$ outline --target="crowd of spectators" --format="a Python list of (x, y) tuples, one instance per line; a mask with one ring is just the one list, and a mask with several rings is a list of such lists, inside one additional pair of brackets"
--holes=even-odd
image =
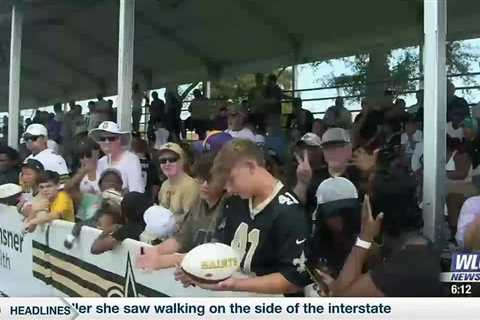
[[(154, 91), (151, 102), (136, 85), (133, 90), (132, 132), (120, 131), (112, 104), (99, 93), (97, 102), (90, 102), (86, 121), (80, 107), (72, 101), (68, 113), (55, 104), (55, 115), (38, 111), (22, 135), (20, 150), (0, 145), (0, 202), (11, 205), (13, 197), (19, 211), (25, 218), (25, 230), (32, 233), (37, 226), (59, 218), (76, 223), (64, 246), (72, 248), (83, 226), (95, 227), (103, 231), (90, 248), (93, 255), (112, 250), (127, 238), (145, 242), (145, 247), (135, 260), (135, 267), (149, 271), (178, 266), (186, 253), (199, 244), (214, 241), (225, 242), (243, 254), (241, 269), (249, 278), (231, 278), (216, 284), (197, 283), (178, 268), (174, 276), (186, 286), (194, 285), (213, 290), (246, 291), (271, 294), (354, 296), (409, 296), (442, 295), (439, 281), (440, 257), (437, 247), (422, 236), (423, 104), (421, 91), (417, 96), (417, 104), (409, 108), (389, 91), (382, 98), (361, 101), (361, 111), (354, 119), (339, 96), (321, 119), (315, 119), (312, 113), (302, 107), (302, 99), (286, 97), (278, 86), (274, 75), (268, 76), (265, 85), (263, 75), (257, 73), (255, 86), (243, 103), (214, 104), (197, 89), (190, 107), (191, 119), (188, 125), (198, 133), (198, 139), (190, 139), (182, 133), (179, 115), (182, 97), (168, 89), (163, 102)], [(447, 200), (445, 220), (449, 228), (450, 247), (476, 250), (480, 248), (479, 129), (480, 107), (474, 106), (471, 111), (465, 100), (455, 95), (455, 87), (449, 82), (447, 126)], [(141, 110), (148, 107), (150, 118), (143, 136), (138, 132)], [(292, 100), (292, 114), (282, 115), (282, 99)]]

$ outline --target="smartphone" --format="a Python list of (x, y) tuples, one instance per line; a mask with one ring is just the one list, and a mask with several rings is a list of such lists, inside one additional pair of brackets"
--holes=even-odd
[[(307, 273), (308, 273), (311, 278), (319, 287), (321, 292), (322, 292), (327, 296), (331, 295), (330, 294), (330, 289), (328, 285), (327, 285), (322, 277), (319, 273), (316, 268), (307, 263), (305, 265)], [(319, 293), (319, 295), (323, 295), (321, 294)]]

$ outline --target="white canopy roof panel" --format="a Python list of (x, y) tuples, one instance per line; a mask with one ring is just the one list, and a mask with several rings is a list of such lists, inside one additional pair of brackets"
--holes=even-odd
[[(418, 44), (423, 38), (423, 2), (419, 0), (371, 0), (367, 1), (345, 0), (329, 1), (307, 0), (222, 0), (136, 0), (134, 81), (141, 83), (143, 88), (158, 88), (171, 83), (183, 83), (245, 72), (268, 71), (275, 67), (292, 64), (296, 55), (299, 63), (363, 52), (378, 46), (399, 47)], [(23, 8), (25, 15), (22, 47), (21, 106), (27, 108), (51, 104), (58, 101), (79, 100), (93, 97), (102, 90), (107, 96), (116, 94), (117, 80), (118, 15), (119, 7), (118, 0), (30, 0), (24, 2)], [(475, 37), (479, 33), (478, 20), (480, 9), (480, 1), (449, 1), (448, 23), (450, 40)], [(7, 111), (11, 5), (15, 1), (0, 1), (0, 111)]]

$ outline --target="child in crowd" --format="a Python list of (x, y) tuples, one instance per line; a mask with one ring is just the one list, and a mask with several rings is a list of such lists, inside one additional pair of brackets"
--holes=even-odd
[(141, 234), (145, 228), (145, 224), (143, 220), (143, 214), (152, 204), (151, 200), (145, 194), (137, 192), (131, 192), (126, 194), (121, 203), (121, 218), (124, 223), (122, 226), (112, 233), (105, 229), (100, 236), (93, 242), (91, 249), (91, 254), (100, 254), (104, 252), (112, 250), (124, 240), (128, 238), (136, 240), (139, 240)]
[(71, 249), (73, 245), (73, 241), (78, 237), (84, 225), (94, 227), (96, 226), (103, 230), (105, 228), (99, 226), (98, 221), (103, 213), (106, 211), (120, 217), (121, 212), (122, 190), (123, 181), (122, 180), (121, 173), (115, 169), (106, 169), (101, 175), (98, 181), (101, 195), (87, 194), (89, 193), (83, 194), (82, 200), (77, 209), (77, 217), (79, 221), (74, 226), (71, 233), (66, 238), (64, 244), (67, 249)]
[(23, 189), (22, 200), (31, 201), (33, 197), (37, 195), (38, 191), (38, 180), (39, 176), (43, 173), (44, 169), (43, 165), (37, 160), (33, 159), (28, 159), (22, 166), (19, 181), (22, 188)]
[(111, 234), (117, 230), (121, 227), (121, 221), (120, 216), (114, 205), (113, 207), (109, 202), (104, 202), (98, 212), (96, 224), (96, 227), (101, 230), (107, 234)]
[(74, 206), (71, 197), (64, 191), (59, 191), (60, 183), (60, 176), (56, 172), (47, 170), (40, 176), (38, 188), (40, 196), (48, 202), (48, 208), (41, 208), (33, 212), (33, 215), (27, 221), (26, 226), (26, 230), (32, 232), (36, 226), (58, 219), (74, 222)]
[[(200, 186), (200, 194), (188, 214), (182, 226), (174, 236), (153, 247), (146, 247), (136, 259), (136, 267), (145, 270), (154, 270), (171, 267), (180, 264), (183, 258), (183, 254), (177, 253), (186, 253), (198, 245), (212, 241), (215, 231), (216, 225), (222, 214), (223, 207), (228, 196), (225, 193), (223, 184), (213, 180), (210, 173), (215, 157), (215, 153), (211, 153), (202, 155), (196, 162), (194, 168), (195, 178)], [(149, 222), (148, 215), (145, 213), (145, 218), (148, 228)], [(216, 144), (211, 145), (213, 148)]]
[[(21, 196), (20, 201), (17, 206), (19, 211), (25, 216), (28, 217), (33, 214), (32, 209), (32, 205), (39, 205), (38, 201), (34, 201), (34, 200), (38, 193), (38, 182), (39, 176), (43, 173), (44, 169), (43, 165), (37, 160), (30, 159), (22, 165), (20, 176), (19, 179), (19, 183), (22, 188), (22, 192)], [(38, 200), (38, 197), (35, 199)]]
[[(309, 281), (305, 268), (305, 253), (308, 234), (306, 221), (303, 209), (298, 200), (288, 189), (265, 169), (265, 159), (262, 151), (253, 141), (234, 139), (225, 145), (215, 158), (211, 176), (223, 183), (227, 192), (235, 195), (227, 200), (222, 209), (222, 215), (214, 237), (223, 243), (228, 244), (239, 251), (242, 255), (241, 272), (254, 276), (247, 279), (232, 277), (215, 284), (194, 283), (205, 289), (229, 291), (244, 291), (268, 294), (298, 293)], [(187, 286), (195, 282), (178, 268), (175, 278)], [(254, 246), (246, 244), (248, 239), (253, 240)]]

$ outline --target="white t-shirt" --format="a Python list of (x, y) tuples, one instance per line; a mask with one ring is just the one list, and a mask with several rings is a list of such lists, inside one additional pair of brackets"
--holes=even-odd
[(407, 134), (408, 133), (402, 133), (401, 138), (401, 144), (406, 146), (405, 147), (405, 153), (408, 154), (413, 154), (416, 144), (423, 141), (423, 136), (422, 131), (418, 130), (413, 134), (412, 139), (412, 143), (409, 143), (409, 138)]
[(47, 144), (47, 148), (53, 151), (53, 153), (54, 153), (58, 154), (59, 150), (59, 148), (58, 143), (53, 140), (49, 139), (48, 138)]
[(463, 128), (461, 127), (460, 127), (456, 129), (453, 128), (452, 122), (448, 122), (446, 128), (446, 133), (452, 138), (457, 138), (461, 140), (464, 138)]
[(254, 142), (256, 142), (256, 138), (252, 131), (251, 130), (247, 128), (242, 128), (244, 129), (237, 131), (235, 131), (228, 129), (223, 132), (230, 134), (234, 139), (241, 139), (250, 140)]
[(464, 203), (462, 207), (458, 218), (457, 227), (457, 232), (455, 237), (458, 244), (462, 247), (464, 247), (464, 238), (466, 230), (471, 223), (480, 215), (480, 196), (475, 196), (467, 199)]
[(106, 170), (110, 168), (116, 169), (121, 173), (123, 182), (123, 188), (130, 192), (134, 191), (141, 192), (141, 193), (145, 192), (145, 184), (142, 177), (142, 172), (139, 157), (133, 153), (125, 150), (120, 160), (116, 163), (112, 164), (109, 156), (104, 156), (99, 160), (97, 165), (97, 169), (99, 176)]
[(100, 188), (98, 182), (100, 174), (99, 173), (97, 168), (97, 170), (96, 179), (92, 181), (93, 180), (89, 180), (88, 175), (87, 175), (81, 180), (79, 189), (81, 193), (88, 193), (95, 194), (99, 195), (101, 193)]
[(65, 161), (63, 157), (55, 153), (49, 149), (45, 149), (36, 155), (30, 154), (25, 160), (25, 162), (30, 159), (34, 159), (38, 161), (43, 165), (44, 169), (56, 172), (60, 175), (68, 175), (69, 171)]

